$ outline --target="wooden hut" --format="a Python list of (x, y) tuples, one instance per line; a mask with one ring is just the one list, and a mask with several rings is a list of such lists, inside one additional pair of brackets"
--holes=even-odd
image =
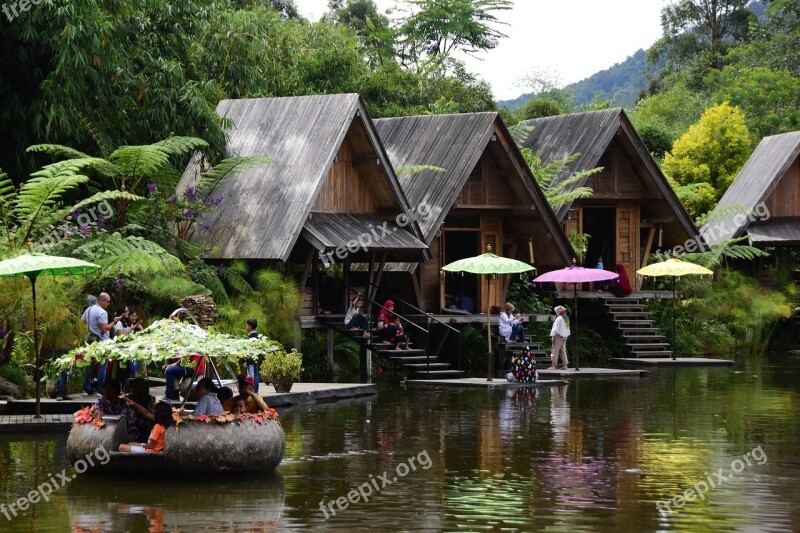
[[(570, 187), (589, 186), (594, 190), (591, 197), (568, 203), (555, 212), (566, 233), (575, 232), (591, 235), (584, 265), (594, 267), (601, 258), (606, 269), (612, 270), (616, 264), (622, 264), (633, 281), (636, 270), (647, 264), (650, 254), (690, 242), (702, 249), (694, 224), (623, 110), (617, 108), (541, 118), (522, 122), (532, 128), (523, 144), (540, 155), (544, 165), (578, 154), (555, 179), (554, 184), (564, 180), (575, 173), (601, 167), (602, 171), (580, 180)], [(642, 283), (638, 278), (637, 287)]]
[[(800, 131), (764, 137), (718, 203), (710, 220), (701, 229), (701, 234), (707, 244), (711, 245), (746, 235), (748, 244), (762, 248), (774, 248), (776, 253), (771, 261), (780, 262), (781, 256), (789, 260), (789, 251), (800, 246)], [(755, 268), (761, 272), (755, 272), (765, 284), (771, 285), (769, 268), (765, 270), (763, 261), (758, 261)]]
[[(715, 207), (714, 213), (729, 213), (712, 219), (702, 227), (701, 233), (708, 245), (747, 235), (750, 245), (762, 247), (794, 247), (800, 245), (800, 131), (765, 137), (760, 143)], [(734, 213), (736, 206), (742, 208)]]
[[(316, 275), (321, 267), (358, 261), (371, 263), (370, 280), (377, 280), (382, 265), (389, 261), (421, 261), (430, 257), (418, 226), (361, 98), (356, 94), (333, 95), (227, 100), (219, 102), (217, 113), (232, 124), (227, 130), (226, 156), (270, 156), (274, 162), (241, 171), (218, 185), (210, 196), (223, 198), (222, 204), (203, 219), (209, 230), (196, 232), (193, 241), (213, 248), (208, 258), (223, 260), (241, 259), (288, 263), (290, 271), (298, 273), (303, 289), (308, 285), (305, 314), (314, 314), (320, 299)], [(197, 163), (188, 165), (178, 190), (190, 188), (198, 178)], [(347, 297), (342, 293), (337, 299), (344, 303)]]
[[(490, 285), (474, 276), (450, 275), (442, 279), (440, 268), (449, 262), (483, 253), (489, 246), (495, 254), (531, 262), (541, 271), (564, 267), (571, 256), (571, 249), (519, 150), (496, 112), (450, 115), (416, 116), (375, 120), (375, 125), (392, 163), (398, 171), (401, 186), (413, 209), (419, 211), (421, 205), (430, 215), (419, 220), (424, 242), (430, 247), (432, 260), (410, 269), (416, 298), (423, 309), (430, 312), (453, 306), (475, 312), (486, 308), (486, 303), (499, 306), (505, 298), (510, 277), (490, 280)], [(438, 171), (427, 169), (415, 172), (402, 172), (403, 167), (425, 165), (439, 167)]]

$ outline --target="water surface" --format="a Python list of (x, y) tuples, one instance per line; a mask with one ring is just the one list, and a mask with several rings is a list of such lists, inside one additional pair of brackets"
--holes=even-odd
[[(382, 386), (378, 397), (284, 413), (281, 419), (287, 436), (287, 458), (273, 476), (250, 474), (226, 479), (154, 480), (136, 476), (109, 478), (82, 475), (10, 522), (0, 513), (0, 531), (72, 532), (161, 531), (299, 531), (303, 530), (418, 531), (797, 531), (800, 523), (800, 406), (798, 399), (800, 360), (796, 357), (767, 357), (741, 362), (737, 368), (694, 368), (658, 369), (648, 378), (575, 381), (553, 389), (479, 390)], [(0, 442), (0, 503), (13, 501), (66, 467), (65, 436), (4, 436)], [(704, 494), (689, 501), (672, 500), (694, 486)]]

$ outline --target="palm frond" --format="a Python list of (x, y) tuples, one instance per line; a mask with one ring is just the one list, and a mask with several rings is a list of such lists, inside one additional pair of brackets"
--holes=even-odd
[(124, 200), (130, 201), (131, 203), (146, 200), (146, 198), (123, 191), (112, 190), (108, 190), (94, 194), (90, 197), (83, 200), (76, 204), (54, 212), (42, 220), (42, 224), (47, 225), (54, 224), (62, 220), (78, 209), (85, 209), (91, 206), (105, 202)]
[(185, 270), (179, 258), (170, 254), (163, 248), (154, 242), (135, 236), (122, 237), (118, 232), (104, 238), (96, 239), (75, 249), (73, 254), (77, 257), (84, 257), (102, 267), (102, 273), (112, 275), (120, 271), (126, 275), (138, 277), (145, 276), (153, 276), (173, 274)]
[(0, 172), (0, 221), (3, 225), (2, 229), (5, 238), (10, 244), (10, 230), (13, 218), (13, 207), (16, 196), (16, 190), (13, 183), (6, 173)]
[(249, 284), (241, 273), (234, 268), (227, 267), (223, 267), (218, 272), (219, 277), (232, 289), (234, 294), (249, 294), (253, 292), (253, 287)]
[(238, 156), (224, 159), (207, 171), (202, 173), (200, 178), (196, 185), (199, 194), (204, 200), (208, 200), (213, 191), (218, 185), (238, 172), (265, 164), (273, 163), (276, 159), (265, 156)]
[(230, 298), (224, 285), (218, 274), (216, 269), (200, 260), (195, 260), (190, 263), (190, 269), (193, 280), (198, 283), (209, 289), (215, 301), (220, 306), (217, 313), (222, 313), (222, 307), (230, 305)]
[(711, 222), (739, 214), (751, 215), (752, 211), (741, 205), (730, 205), (716, 208), (698, 217), (695, 221), (696, 226), (699, 227), (703, 226)]
[(24, 233), (23, 242), (26, 242), (39, 224), (39, 216), (55, 206), (63, 197), (67, 193), (88, 181), (88, 177), (79, 173), (84, 168), (91, 165), (97, 159), (93, 158), (83, 158), (60, 161), (46, 166), (32, 175), (31, 179), (24, 183), (17, 195), (14, 207), (14, 212), (17, 218), (27, 226)]
[(396, 175), (411, 175), (420, 173), (424, 171), (431, 171), (435, 173), (441, 173), (446, 172), (446, 169), (437, 166), (429, 165), (402, 165), (395, 168)]
[(150, 146), (159, 147), (163, 153), (170, 155), (183, 155), (199, 151), (204, 151), (209, 149), (209, 144), (204, 140), (200, 138), (187, 136), (171, 136)]

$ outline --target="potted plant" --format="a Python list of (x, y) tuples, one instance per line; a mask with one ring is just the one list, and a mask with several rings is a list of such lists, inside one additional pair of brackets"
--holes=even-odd
[(267, 354), (260, 367), (261, 375), (265, 382), (271, 382), (275, 388), (276, 392), (280, 393), (289, 392), (295, 378), (299, 377), (302, 367), (302, 354), (293, 349), (289, 352), (280, 350)]

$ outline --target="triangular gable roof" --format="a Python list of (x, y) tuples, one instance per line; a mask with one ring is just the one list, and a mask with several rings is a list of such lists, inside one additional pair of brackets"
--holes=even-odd
[[(544, 165), (580, 153), (579, 157), (565, 167), (562, 173), (555, 180), (555, 184), (575, 173), (596, 168), (600, 160), (618, 133), (625, 135), (648, 172), (652, 177), (656, 186), (670, 206), (687, 236), (693, 236), (698, 234), (694, 224), (661, 170), (654, 160), (622, 108), (613, 108), (605, 110), (576, 113), (522, 121), (521, 124), (533, 126), (523, 145), (539, 154)], [(556, 211), (556, 216), (559, 221), (563, 221), (571, 207), (570, 202)], [(589, 177), (574, 184), (572, 189), (582, 186)]]
[(376, 129), (395, 168), (410, 165), (429, 165), (442, 168), (445, 172), (424, 171), (412, 174), (400, 173), (398, 179), (412, 207), (424, 203), (431, 208), (432, 215), (419, 222), (425, 241), (430, 244), (477, 163), (495, 134), (502, 136), (513, 164), (522, 177), (533, 201), (566, 261), (572, 256), (571, 248), (536, 181), (530, 172), (519, 150), (498, 114), (494, 112), (411, 116), (375, 120)]
[[(764, 137), (716, 206), (714, 212), (739, 206), (749, 211), (758, 211), (757, 207), (769, 197), (789, 168), (800, 156), (800, 131)], [(753, 222), (759, 220), (742, 213), (732, 213), (713, 219), (701, 228), (701, 233), (708, 244), (713, 244), (741, 236)]]
[[(286, 261), (300, 236), (319, 192), (354, 119), (360, 118), (398, 205), (398, 212), (410, 213), (409, 207), (362, 99), (356, 94), (224, 100), (217, 105), (217, 112), (222, 118), (231, 120), (233, 125), (227, 132), (226, 156), (270, 156), (275, 162), (242, 171), (219, 185), (211, 196), (224, 198), (221, 206), (205, 216), (203, 221), (211, 231), (197, 232), (193, 240), (205, 244), (213, 244), (217, 247), (214, 257), (225, 259), (275, 259)], [(196, 162), (187, 166), (178, 189), (185, 190), (198, 175)], [(407, 226), (412, 234), (421, 240), (422, 235), (415, 222)]]

